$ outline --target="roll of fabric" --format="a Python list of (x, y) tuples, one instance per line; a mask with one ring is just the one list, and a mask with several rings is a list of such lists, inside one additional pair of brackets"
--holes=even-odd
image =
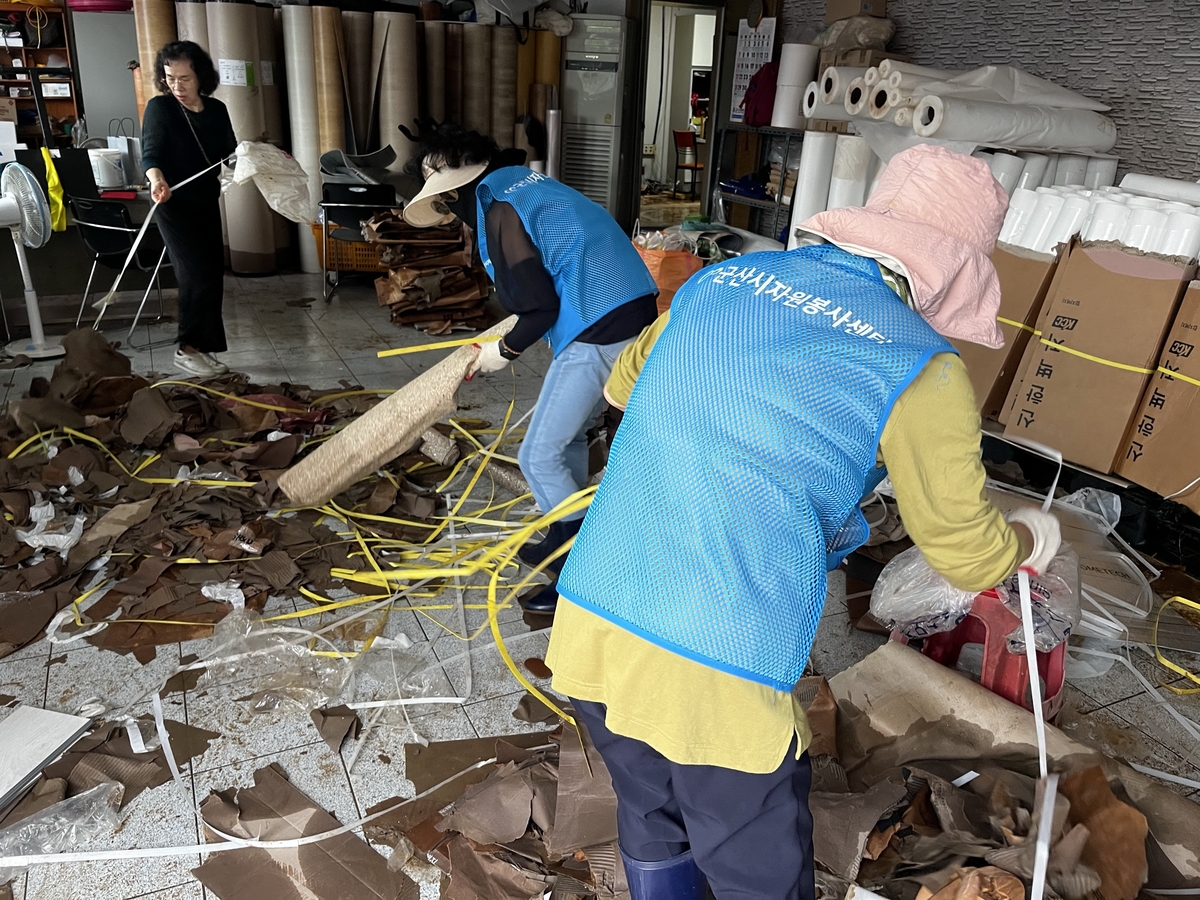
[[(851, 116), (858, 116), (867, 114), (870, 100), (873, 90), (866, 85), (864, 78), (856, 78), (848, 85), (843, 98), (843, 106), (847, 114)], [(824, 106), (829, 106), (832, 104), (824, 104), (820, 99), (820, 94), (818, 90), (817, 102)]]
[(561, 40), (559, 36), (549, 31), (535, 31), (536, 55), (535, 82), (553, 85), (556, 89), (560, 86), (561, 56)]
[(847, 111), (843, 100), (836, 105), (824, 103), (820, 99), (820, 88), (818, 82), (812, 82), (805, 90), (803, 110), (805, 118), (840, 121), (849, 121), (855, 117)]
[[(320, 146), (315, 74), (312, 7), (284, 5), (282, 11), (292, 155), (308, 176), (309, 196), (313, 222), (317, 217), (317, 206), (321, 197), (321, 182), (319, 166)], [(308, 238), (301, 227), (299, 246), (302, 270), (311, 273), (319, 272), (321, 268), (315, 240)]]
[(176, 23), (178, 40), (185, 41), (191, 41), (199, 45), (208, 52), (209, 46), (206, 5), (204, 0), (177, 0), (175, 5), (176, 11)]
[(517, 49), (516, 100), (516, 114), (518, 118), (528, 114), (529, 91), (530, 87), (536, 80), (536, 42), (535, 33), (531, 31), (526, 31), (523, 43), (519, 43)]
[[(847, 207), (858, 207), (864, 205), (872, 156), (872, 152), (865, 138), (857, 135), (837, 135), (826, 208), (831, 210)], [(807, 134), (805, 141), (812, 137)], [(803, 176), (803, 164), (800, 170)]]
[(511, 147), (512, 127), (516, 119), (517, 35), (515, 30), (507, 25), (493, 28), (491, 88), (492, 92), (491, 113), (492, 117), (491, 134), (502, 148)]
[(477, 23), (463, 23), (463, 124), (467, 129), (490, 135), (492, 126), (491, 115), (492, 39), (495, 28)]
[[(134, 0), (133, 7), (143, 94), (146, 100), (159, 94), (155, 82), (155, 63), (157, 54), (162, 47), (177, 40), (175, 4), (170, 0)], [(144, 109), (144, 102), (138, 111), (139, 121)]]
[(875, 65), (867, 69), (863, 76), (865, 84), (869, 87), (873, 87), (880, 82), (880, 77), (878, 69)]
[(371, 13), (358, 11), (343, 11), (342, 20), (349, 85), (350, 113), (355, 148), (358, 153), (364, 153), (376, 146), (371, 134), (371, 117), (374, 86), (371, 82), (372, 66), (373, 17)]
[(841, 104), (851, 82), (864, 76), (866, 71), (866, 67), (828, 67), (821, 74), (818, 80), (820, 87), (820, 101), (829, 104)]
[(430, 117), (439, 122), (446, 119), (446, 23), (441, 21), (427, 21), (423, 23), (424, 32), (425, 64), (426, 108)]
[(449, 23), (446, 28), (446, 58), (445, 91), (446, 119), (462, 124), (464, 120), (463, 112), (464, 28), (463, 23)]
[(339, 49), (338, 51), (341, 9), (325, 6), (313, 6), (314, 59), (317, 93), (318, 122), (321, 154), (336, 149), (346, 150), (344, 95)]
[(1187, 203), (1193, 205), (1200, 205), (1200, 184), (1182, 180), (1134, 173), (1129, 173), (1121, 180), (1121, 189), (1164, 200)]
[(274, 8), (267, 6), (256, 6), (258, 49), (258, 70), (257, 75), (261, 90), (266, 140), (281, 149), (285, 144), (280, 86), (282, 70), (275, 41)]
[(1091, 110), (1023, 106), (929, 95), (921, 99), (914, 114), (913, 127), (918, 136), (950, 140), (968, 141), (998, 146), (1012, 146), (1028, 149), (1054, 148), (1105, 153), (1116, 143), (1116, 128), (1111, 119)]
[(824, 211), (827, 206), (837, 143), (839, 135), (826, 132), (808, 132), (804, 138), (793, 204), (788, 246), (793, 247), (796, 239), (795, 231), (806, 220), (817, 213)]
[(561, 110), (551, 109), (546, 112), (547, 122), (547, 139), (546, 172), (548, 176), (557, 180), (561, 180), (561, 152), (562, 114)]
[(873, 88), (868, 88), (867, 114), (873, 119), (880, 120), (890, 117), (893, 113), (893, 107), (899, 105), (895, 102), (898, 97), (898, 93), (887, 85), (877, 85)]
[(393, 12), (375, 12), (375, 29), (379, 30), (382, 22), (386, 31), (379, 73), (379, 97), (378, 120), (381, 146), (389, 144), (396, 150), (396, 161), (388, 168), (393, 171), (400, 171), (416, 151), (416, 144), (406, 138), (398, 129), (401, 124), (413, 131), (419, 111), (416, 18), (412, 14)]

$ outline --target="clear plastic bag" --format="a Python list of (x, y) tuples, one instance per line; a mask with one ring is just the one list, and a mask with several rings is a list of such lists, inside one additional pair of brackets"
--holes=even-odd
[(767, 160), (772, 164), (783, 165), (786, 171), (797, 171), (800, 165), (801, 145), (796, 142), (792, 142), (785, 164), (784, 165), (783, 148), (786, 142), (782, 139), (776, 139), (772, 141)]
[[(1029, 578), (1035, 646), (1039, 652), (1048, 652), (1068, 638), (1080, 619), (1079, 560), (1071, 545), (1064, 543), (1046, 571), (1038, 576)], [(1009, 610), (1020, 619), (1021, 615), (1018, 575), (1014, 575), (996, 587), (996, 592)], [(1008, 637), (1008, 646), (1011, 652), (1023, 654), (1025, 647), (1023, 627), (1018, 627)]]
[(715, 224), (727, 224), (727, 219), (724, 198), (719, 185), (713, 189), (710, 216), (711, 221)]
[[(119, 822), (118, 812), (125, 788), (118, 783), (103, 783), (76, 796), (63, 800), (27, 817), (0, 831), (0, 855), (5, 857), (57, 853), (78, 849), (92, 839), (113, 833)], [(23, 868), (0, 868), (0, 884), (6, 883), (22, 873)]]
[(1091, 487), (1087, 487), (1061, 498), (1060, 502), (1088, 512), (1104, 520), (1110, 528), (1115, 528), (1121, 517), (1122, 506), (1120, 496), (1110, 492)]
[(871, 614), (882, 623), (913, 640), (953, 629), (969, 612), (976, 594), (955, 588), (940, 574), (929, 565), (919, 548), (914, 546), (896, 556), (884, 568), (873, 590), (870, 605)]

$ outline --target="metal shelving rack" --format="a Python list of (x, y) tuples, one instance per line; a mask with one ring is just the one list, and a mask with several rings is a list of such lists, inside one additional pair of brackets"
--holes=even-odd
[[(726, 166), (725, 153), (727, 138), (730, 134), (749, 133), (773, 139), (764, 142), (760, 150), (759, 164), (762, 165), (774, 138), (784, 138), (783, 158), (786, 162), (792, 146), (802, 142), (805, 130), (764, 127), (755, 127), (733, 123), (726, 123), (721, 126), (713, 167), (717, 185), (727, 177), (725, 171)], [(777, 235), (790, 222), (792, 198), (784, 198), (782, 188), (774, 200), (762, 200), (720, 191), (725, 202), (750, 207), (762, 213), (773, 213), (771, 234)]]

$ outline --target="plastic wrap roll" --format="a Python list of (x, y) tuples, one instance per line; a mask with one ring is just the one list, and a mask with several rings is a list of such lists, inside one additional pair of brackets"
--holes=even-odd
[[(848, 85), (843, 98), (843, 108), (849, 116), (858, 116), (867, 114), (872, 89), (865, 85), (865, 78), (856, 78)], [(818, 91), (817, 104), (821, 103)]]
[(415, 152), (417, 147), (398, 130), (401, 123), (412, 130), (419, 112), (416, 19), (413, 14), (394, 12), (376, 12), (373, 27), (377, 31), (383, 26), (386, 31), (379, 71), (379, 107), (378, 116), (381, 147), (389, 144), (396, 150), (396, 160), (388, 169), (399, 172)]
[(868, 98), (866, 106), (866, 111), (871, 118), (881, 120), (889, 117), (893, 109), (893, 89), (886, 85), (882, 86), (878, 85), (872, 88), (868, 88)]
[(508, 27), (497, 27), (493, 29), (492, 58), (492, 100), (491, 105), (492, 123), (491, 134), (502, 148), (511, 147), (512, 128), (516, 118), (517, 39), (515, 30)]
[(1062, 154), (1059, 159), (1054, 181), (1054, 185), (1083, 185), (1085, 181), (1088, 162), (1088, 157), (1074, 154)]
[(464, 23), (463, 62), (463, 125), (468, 129), (484, 134), (490, 134), (492, 125), (491, 118), (492, 41), (494, 28), (476, 23)]
[[(167, 44), (177, 40), (175, 4), (169, 0), (134, 0), (133, 8), (143, 93), (146, 100), (157, 95), (159, 91), (155, 81), (155, 63), (158, 51)], [(144, 107), (144, 102), (137, 112), (140, 120)]]
[(1086, 150), (1103, 153), (1111, 149), (1116, 139), (1116, 128), (1111, 119), (1089, 110), (1058, 109), (941, 97), (930, 95), (921, 99), (914, 114), (914, 130), (920, 137), (974, 142), (1002, 146), (1015, 146), (1030, 149), (1048, 148)]
[(264, 121), (267, 141), (280, 148), (285, 147), (286, 139), (284, 132), (280, 85), (283, 80), (283, 72), (275, 42), (274, 9), (268, 6), (256, 6), (259, 69), (257, 74), (261, 87)]
[[(307, 174), (312, 218), (316, 220), (317, 204), (321, 197), (321, 180), (319, 172), (319, 158), (320, 154), (315, 72), (313, 58), (312, 7), (285, 5), (282, 9), (286, 71), (292, 155)], [(315, 241), (307, 238), (301, 225), (300, 244), (301, 270), (311, 273), (319, 272), (321, 268)]]
[(865, 138), (857, 135), (837, 135), (826, 208), (831, 210), (846, 207), (859, 207), (865, 203), (872, 152)]
[(1066, 198), (1048, 233), (1036, 250), (1047, 253), (1053, 253), (1058, 245), (1069, 241), (1071, 237), (1079, 232), (1089, 216), (1092, 204), (1087, 198), (1076, 196)]
[(314, 59), (317, 91), (317, 101), (321, 153), (336, 149), (346, 150), (344, 95), (339, 49), (338, 51), (341, 9), (326, 6), (313, 6)]
[(445, 93), (446, 115), (447, 119), (461, 124), (463, 120), (463, 67), (464, 35), (462, 23), (448, 23), (446, 27), (446, 52)]
[(525, 42), (517, 46), (516, 102), (516, 114), (518, 118), (527, 115), (529, 110), (529, 93), (530, 87), (536, 80), (536, 40), (532, 32), (527, 32)]
[(992, 156), (989, 164), (993, 175), (1003, 188), (1010, 199), (1017, 187), (1025, 167), (1025, 161), (1016, 155), (1001, 151), (996, 151)]
[(1017, 244), (1041, 196), (1036, 191), (1018, 187), (1014, 192), (1010, 200), (1009, 207), (998, 239), (1000, 243), (1011, 244)]
[(841, 104), (851, 82), (864, 76), (867, 67), (842, 67), (834, 66), (827, 68), (822, 72), (818, 81), (820, 88), (820, 101), (829, 104)]
[(350, 115), (357, 153), (363, 153), (375, 146), (371, 138), (371, 118), (374, 87), (371, 82), (372, 69), (373, 17), (371, 13), (358, 11), (343, 11), (342, 17), (348, 77), (349, 81)]
[(446, 23), (441, 21), (426, 21), (420, 24), (423, 30), (425, 71), (424, 78), (427, 114), (439, 123), (446, 119)]
[(533, 31), (535, 46), (535, 82), (553, 85), (557, 90), (560, 86), (561, 54), (561, 37), (549, 31)]
[(1176, 179), (1131, 173), (1122, 178), (1121, 186), (1123, 190), (1171, 201), (1183, 202), (1193, 205), (1200, 205), (1200, 184)]
[(1190, 260), (1195, 258), (1200, 251), (1200, 216), (1186, 212), (1172, 212), (1168, 217), (1161, 245), (1160, 253), (1171, 256), (1181, 256)]
[(772, 128), (800, 129), (804, 128), (804, 118), (802, 108), (806, 86), (780, 85), (777, 87), (771, 122)]
[(867, 69), (863, 76), (864, 81), (868, 87), (873, 87), (880, 82), (880, 75), (877, 66), (872, 66)]
[(893, 71), (886, 77), (881, 76), (880, 83), (885, 83), (890, 86), (921, 97), (925, 92), (923, 87), (935, 81), (924, 76)]
[(560, 181), (561, 167), (561, 149), (562, 115), (561, 110), (549, 109), (546, 114), (547, 120), (547, 141), (546, 174), (550, 177)]
[(1091, 241), (1119, 241), (1124, 235), (1131, 212), (1130, 208), (1119, 202), (1103, 200), (1093, 206), (1091, 217), (1084, 230), (1083, 237)]
[(1093, 157), (1088, 160), (1084, 183), (1086, 187), (1093, 189), (1114, 185), (1119, 160), (1115, 157)]
[(1131, 208), (1126, 230), (1121, 239), (1123, 245), (1147, 252), (1154, 251), (1159, 244), (1160, 239), (1167, 226), (1168, 216), (1156, 209), (1139, 207)]
[(921, 66), (913, 64), (890, 59), (885, 59), (879, 63), (878, 67), (881, 77), (888, 77), (895, 73), (920, 77), (926, 80), (943, 81), (961, 74), (966, 70), (945, 70)]
[(788, 247), (794, 247), (795, 230), (810, 217), (825, 210), (827, 205), (838, 138), (836, 134), (824, 132), (810, 132), (805, 135), (802, 147), (801, 156), (794, 196)]
[(1018, 188), (1032, 191), (1041, 185), (1048, 165), (1050, 161), (1047, 155), (1030, 152), (1022, 152), (1018, 154), (1024, 164), (1023, 170), (1018, 180)]
[(209, 45), (206, 6), (203, 0), (177, 0), (175, 5), (176, 17), (177, 38), (181, 41), (191, 41), (196, 43), (208, 52)]
[(1017, 245), (1032, 250), (1036, 250), (1045, 243), (1056, 219), (1065, 202), (1063, 197), (1054, 193), (1041, 194), (1025, 228), (1020, 236), (1016, 241)]
[(818, 82), (812, 82), (805, 90), (802, 110), (806, 118), (840, 121), (849, 121), (854, 118), (846, 109), (844, 102), (836, 106), (821, 102), (819, 95), (820, 91)]
[(779, 60), (779, 71), (776, 86), (798, 86), (802, 89), (814, 79), (820, 48), (812, 44), (786, 43), (782, 45)]

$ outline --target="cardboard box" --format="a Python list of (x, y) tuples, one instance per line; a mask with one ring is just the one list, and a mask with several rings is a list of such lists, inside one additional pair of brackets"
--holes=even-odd
[(838, 56), (838, 52), (833, 50), (823, 50), (819, 53), (817, 72), (818, 78), (827, 68), (837, 65)]
[(838, 56), (837, 65), (859, 67), (867, 67), (876, 66), (885, 59), (889, 59), (907, 62), (910, 57), (887, 50), (871, 49), (856, 49), (841, 52)]
[(1195, 271), (1195, 265), (1185, 267), (1160, 259), (1102, 247), (1087, 248), (1073, 240), (1040, 316), (1043, 336), (1029, 344), (1023, 378), (1004, 435), (1032, 440), (1059, 449), (1066, 460), (1104, 473), (1111, 472), (1118, 456), (1123, 453), (1125, 432), (1137, 409), (1183, 294)]
[(1185, 294), (1158, 361), (1158, 370), (1151, 376), (1138, 410), (1129, 426), (1122, 454), (1116, 464), (1115, 473), (1165, 497), (1178, 494), (1172, 498), (1200, 514), (1200, 455), (1195, 450), (1200, 444), (1200, 336), (1200, 282), (1192, 282)]
[(882, 17), (886, 15), (886, 0), (826, 0), (825, 15), (825, 23), (828, 24), (843, 19), (861, 15)]
[(997, 321), (1005, 339), (1005, 347), (995, 350), (964, 341), (951, 341), (967, 367), (982, 418), (995, 418), (1001, 411), (1035, 327), (1057, 268), (1057, 258), (1020, 249), (997, 247), (992, 257), (1001, 285), (1001, 303)]
[(15, 123), (18, 121), (17, 116), (17, 106), (15, 100), (7, 97), (0, 97), (0, 121)]

